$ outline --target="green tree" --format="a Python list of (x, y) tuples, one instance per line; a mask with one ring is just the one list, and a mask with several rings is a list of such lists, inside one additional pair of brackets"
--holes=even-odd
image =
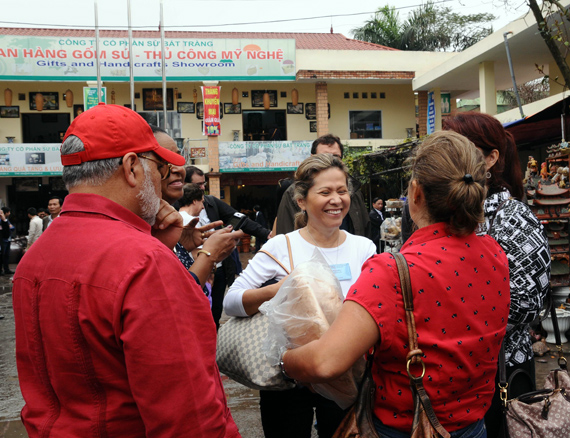
[(353, 30), (354, 38), (359, 40), (387, 46), (390, 47), (400, 49), (402, 33), (402, 24), (400, 23), (399, 16), (394, 7), (384, 6), (377, 11), (371, 19), (366, 22), (364, 26)]
[(454, 13), (451, 8), (436, 5), (430, 0), (411, 12), (407, 20), (401, 22), (395, 8), (386, 6), (378, 10), (373, 17), (362, 26), (353, 30), (354, 38), (402, 50), (427, 51), (461, 51), (477, 42), (492, 33), (492, 26), (486, 25), (496, 17), (489, 13), (464, 15)]

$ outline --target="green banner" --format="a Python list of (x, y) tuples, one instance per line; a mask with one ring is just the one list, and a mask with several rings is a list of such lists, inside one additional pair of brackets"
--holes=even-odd
[[(273, 80), (296, 80), (295, 39), (206, 39), (172, 38), (165, 40), (165, 56), (167, 81), (235, 80), (246, 81)], [(14, 35), (0, 35), (0, 80), (54, 80), (77, 81), (96, 80), (96, 64), (95, 37), (45, 37)], [(100, 38), (99, 55), (102, 79), (108, 81), (129, 81), (129, 47), (128, 38), (113, 38)], [(134, 76), (136, 81), (158, 81), (162, 77), (161, 48), (160, 39), (134, 38), (132, 42)]]
[(303, 160), (310, 156), (312, 142), (308, 141), (253, 141), (249, 142), (219, 142), (219, 162), (220, 172), (253, 172), (276, 171), (291, 171), (296, 170)]
[[(97, 105), (100, 101), (98, 97), (98, 87), (83, 87), (84, 103), (84, 110), (87, 110)], [(102, 87), (101, 92), (102, 95), (101, 102), (106, 103), (106, 87)]]

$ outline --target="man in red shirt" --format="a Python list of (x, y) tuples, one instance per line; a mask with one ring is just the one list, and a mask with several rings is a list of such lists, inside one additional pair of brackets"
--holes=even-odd
[(22, 419), (31, 438), (38, 437), (240, 437), (228, 408), (215, 359), (216, 333), (207, 298), (170, 249), (179, 240), (182, 230), (181, 216), (161, 198), (161, 180), (168, 177), (171, 164), (182, 166), (185, 159), (159, 145), (147, 123), (133, 111), (117, 105), (99, 105), (78, 116), (67, 131), (62, 147), (63, 179), (69, 191), (61, 215), (22, 259), (14, 276), (13, 299), (16, 324), (17, 361), (21, 390), (26, 403), (22, 411)]

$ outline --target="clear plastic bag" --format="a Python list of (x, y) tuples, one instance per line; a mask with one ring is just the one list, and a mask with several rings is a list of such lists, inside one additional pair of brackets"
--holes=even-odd
[[(328, 329), (340, 311), (343, 300), (341, 286), (319, 250), (315, 249), (313, 256), (309, 261), (297, 265), (272, 299), (262, 304), (259, 309), (262, 313), (266, 314), (270, 322), (268, 336), (263, 347), (265, 353), (272, 363), (277, 364), (284, 350), (298, 347), (320, 338)], [(337, 403), (344, 410), (353, 404), (358, 393), (358, 385), (364, 372), (365, 362), (363, 357), (352, 368), (339, 378), (325, 384), (312, 384), (315, 391)]]
[(381, 237), (382, 240), (396, 240), (400, 239), (401, 235), (401, 218), (397, 217), (390, 217), (385, 219), (380, 227)]

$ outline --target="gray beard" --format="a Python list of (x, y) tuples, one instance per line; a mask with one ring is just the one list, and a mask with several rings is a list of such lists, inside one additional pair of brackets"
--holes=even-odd
[(152, 182), (151, 171), (149, 164), (145, 160), (141, 160), (144, 173), (144, 181), (141, 190), (137, 196), (141, 210), (141, 218), (147, 222), (152, 227), (155, 223), (157, 214), (160, 207), (160, 199), (156, 194), (154, 186)]

